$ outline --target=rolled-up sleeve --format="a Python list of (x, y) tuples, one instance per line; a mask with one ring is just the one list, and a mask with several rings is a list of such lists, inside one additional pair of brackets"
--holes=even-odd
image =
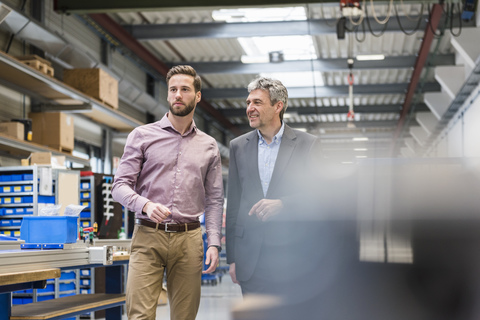
[(114, 182), (112, 188), (112, 195), (113, 199), (121, 204), (131, 211), (138, 213), (141, 213), (144, 205), (150, 200), (140, 195), (135, 191), (137, 182), (138, 176), (142, 168), (143, 160), (143, 151), (142, 142), (143, 138), (141, 134), (138, 130), (133, 130), (128, 136), (122, 158), (114, 178)]

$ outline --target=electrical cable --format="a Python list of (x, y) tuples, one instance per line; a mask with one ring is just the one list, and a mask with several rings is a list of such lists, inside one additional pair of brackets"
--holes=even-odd
[[(429, 16), (427, 23), (430, 29), (434, 36), (434, 38), (438, 39), (438, 38), (443, 36), (444, 34), (444, 33), (443, 29), (441, 29), (439, 34), (437, 34), (431, 24), (431, 18), (433, 7), (431, 10), (430, 5), (431, 4), (428, 4), (428, 8)], [(443, 13), (445, 13), (445, 9), (444, 8), (443, 3), (444, 2), (440, 3)], [(445, 19), (447, 19), (448, 14), (445, 14)]]
[(374, 18), (377, 22), (377, 23), (382, 24), (386, 24), (388, 21), (390, 17), (391, 13), (391, 8), (393, 4), (393, 0), (390, 0), (389, 3), (389, 4), (386, 17), (385, 18), (383, 21), (380, 21), (376, 15), (374, 6), (373, 1), (374, 0), (370, 0), (370, 2), (372, 9), (372, 14)]
[(401, 6), (402, 6), (402, 10), (404, 13), (406, 18), (410, 20), (411, 21), (415, 21), (421, 19), (423, 12), (424, 8), (424, 4), (422, 2), (420, 11), (419, 16), (419, 17), (412, 18), (407, 12), (404, 7), (404, 3), (403, 0), (400, 0)]
[[(397, 7), (398, 6), (394, 5), (396, 19), (400, 29), (401, 29), (402, 32), (408, 36), (412, 35), (417, 32), (419, 28), (423, 17), (422, 16), (424, 6), (422, 3), (421, 7), (421, 11), (417, 20), (417, 23), (414, 29), (410, 32), (406, 31), (402, 25), (398, 14)], [(405, 15), (408, 17), (407, 13), (404, 10)]]
[(381, 37), (385, 32), (387, 27), (387, 23), (383, 24), (384, 27), (383, 28), (380, 32), (379, 34), (375, 34), (371, 27), (368, 15), (368, 11), (366, 7), (365, 10), (365, 12), (367, 25), (371, 34), (376, 37)]
[[(361, 12), (360, 17), (358, 21), (353, 21), (352, 16), (353, 15), (349, 15), (349, 20), (352, 25), (357, 26), (361, 24), (363, 22), (364, 18), (364, 12), (362, 9)], [(363, 0), (362, 5), (363, 8), (365, 8), (365, 4), (366, 0)]]
[(459, 29), (458, 33), (454, 33), (453, 30), (453, 17), (454, 5), (452, 2), (450, 12), (451, 13), (450, 22), (450, 31), (452, 35), (452, 36), (457, 37), (461, 35), (462, 27), (462, 12), (461, 14), (462, 9), (460, 5), (460, 3), (457, 3), (458, 8), (459, 8), (458, 12), (459, 24)]

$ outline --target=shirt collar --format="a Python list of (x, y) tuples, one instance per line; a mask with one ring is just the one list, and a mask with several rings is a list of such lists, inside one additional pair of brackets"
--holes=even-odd
[[(169, 119), (168, 120), (168, 115), (169, 113), (167, 112), (160, 121), (160, 125), (162, 129), (170, 128), (174, 130), (176, 132), (178, 132), (173, 126)], [(197, 128), (194, 120), (192, 118), (192, 122), (190, 127), (184, 135), (187, 135), (197, 130)]]
[[(280, 144), (284, 131), (285, 125), (284, 127), (284, 123), (282, 120), (282, 124), (280, 129), (276, 135), (274, 137), (272, 141), (272, 143), (276, 144)], [(257, 131), (259, 138), (259, 144), (267, 144), (264, 138), (259, 130), (257, 130)]]

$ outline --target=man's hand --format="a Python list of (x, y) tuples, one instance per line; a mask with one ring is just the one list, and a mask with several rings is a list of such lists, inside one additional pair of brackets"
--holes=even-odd
[(237, 284), (240, 284), (238, 280), (236, 278), (236, 274), (235, 263), (231, 263), (229, 269), (229, 273), (233, 282)]
[(265, 221), (279, 213), (283, 207), (283, 202), (279, 199), (262, 199), (253, 206), (250, 211), (248, 215), (256, 215), (259, 220)]
[(150, 201), (145, 204), (143, 210), (151, 220), (157, 223), (160, 223), (168, 217), (171, 213), (169, 209), (165, 206), (159, 203), (154, 203)]
[(218, 249), (213, 246), (211, 246), (207, 249), (206, 254), (205, 261), (205, 265), (209, 265), (208, 269), (201, 273), (206, 274), (211, 273), (215, 271), (219, 261)]

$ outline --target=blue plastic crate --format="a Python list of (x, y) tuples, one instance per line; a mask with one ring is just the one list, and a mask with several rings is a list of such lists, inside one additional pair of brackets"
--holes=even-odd
[(68, 283), (59, 283), (59, 291), (61, 292), (75, 290), (76, 287), (75, 282), (70, 282)]
[(0, 188), (0, 193), (8, 193), (12, 192), (12, 187), (10, 186), (3, 186), (1, 187)]
[(14, 174), (12, 175), (11, 176), (11, 181), (19, 181), (23, 180), (23, 175), (21, 174)]
[(13, 297), (12, 300), (12, 304), (15, 305), (23, 304), (23, 298), (19, 298)]
[(11, 219), (4, 219), (0, 220), (0, 227), (6, 227), (11, 226)]
[(90, 182), (82, 182), (80, 188), (83, 189), (90, 189)]
[(21, 180), (22, 179), (24, 181), (34, 180), (33, 179), (33, 174), (22, 174)]
[(37, 293), (42, 293), (53, 292), (54, 294), (55, 290), (55, 285), (53, 284), (47, 284), (45, 288), (43, 289), (37, 289)]
[(68, 216), (24, 216), (20, 230), (20, 238), (27, 243), (75, 243), (77, 239), (78, 229), (78, 217)]
[(37, 301), (41, 301), (50, 300), (55, 298), (55, 295), (53, 294), (51, 295), (38, 295), (37, 297)]
[(58, 279), (62, 280), (75, 279), (76, 277), (76, 275), (74, 271), (62, 271), (61, 274), (60, 278)]
[(25, 196), (23, 197), (22, 198), (22, 203), (33, 203), (33, 196)]
[(91, 197), (91, 196), (90, 192), (81, 192), (80, 197), (82, 200), (85, 199), (90, 199)]
[(39, 194), (38, 199), (38, 203), (50, 203), (54, 204), (55, 202), (55, 196), (40, 196)]
[(80, 212), (80, 218), (91, 218), (91, 211), (86, 211), (84, 210)]

